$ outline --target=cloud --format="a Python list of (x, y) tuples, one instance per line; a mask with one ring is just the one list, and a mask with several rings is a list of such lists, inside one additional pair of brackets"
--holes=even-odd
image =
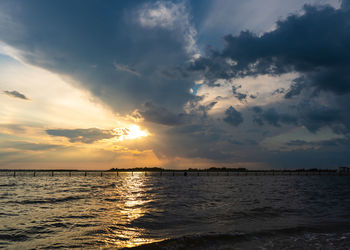
[(243, 121), (243, 118), (241, 113), (236, 110), (236, 109), (231, 106), (225, 111), (225, 115), (226, 115), (223, 120), (227, 123), (231, 125), (236, 126), (240, 125)]
[(272, 95), (281, 94), (285, 93), (286, 90), (283, 88), (279, 88), (275, 90), (272, 92)]
[(306, 142), (305, 140), (294, 140), (290, 141), (286, 143), (284, 143), (288, 146), (302, 146), (310, 144), (310, 142)]
[(95, 128), (91, 128), (87, 129), (50, 129), (46, 130), (47, 135), (55, 136), (64, 137), (68, 138), (70, 142), (74, 143), (75, 142), (79, 142), (83, 143), (90, 144), (103, 139), (109, 139), (120, 135), (116, 134), (113, 130), (103, 130)]
[[(184, 2), (173, 3), (166, 1), (159, 1), (152, 3), (145, 1), (109, 1), (99, 4), (92, 2), (82, 5), (77, 2), (64, 1), (54, 4), (49, 4), (43, 0), (34, 3), (16, 1), (5, 3), (0, 3), (0, 22), (11, 21), (7, 26), (0, 26), (0, 41), (16, 51), (17, 58), (29, 64), (41, 67), (65, 77), (76, 86), (86, 89), (118, 113), (124, 115), (133, 111), (149, 101), (175, 112), (180, 112), (186, 102), (194, 97), (189, 91), (195, 83), (179, 71), (172, 70), (187, 63), (197, 52), (195, 37), (196, 33), (187, 7)], [(172, 77), (166, 76), (161, 72), (172, 72)], [(1, 13), (6, 11), (7, 20)], [(49, 25), (53, 29), (46, 29)]]
[(140, 11), (139, 16), (139, 20), (141, 25), (152, 28), (156, 27), (169, 28), (175, 28), (176, 24), (181, 20), (178, 20), (179, 17), (184, 15), (185, 12), (183, 4), (177, 5), (171, 2), (163, 2), (159, 1), (152, 4), (146, 4)]
[(137, 76), (140, 76), (140, 73), (139, 73), (133, 69), (128, 66), (115, 63), (114, 64), (115, 68), (118, 70), (127, 72), (133, 74)]
[(253, 110), (257, 114), (254, 119), (255, 122), (260, 125), (264, 125), (264, 121), (271, 125), (276, 127), (280, 127), (281, 123), (288, 124), (292, 124), (296, 125), (298, 120), (298, 118), (289, 114), (283, 113), (278, 113), (274, 108), (270, 108), (264, 111), (260, 108), (258, 107), (254, 107)]
[[(15, 50), (18, 58), (26, 63), (44, 68), (70, 80), (74, 85), (87, 90), (121, 115), (129, 115), (130, 120), (142, 124), (152, 134), (142, 146), (155, 152), (159, 159), (174, 159), (179, 158), (206, 159), (211, 163), (241, 164), (253, 161), (259, 164), (298, 166), (310, 164), (330, 165), (333, 154), (349, 162), (342, 153), (348, 152), (347, 145), (336, 142), (336, 147), (322, 145), (310, 146), (290, 152), (272, 152), (264, 147), (263, 140), (282, 135), (293, 129), (305, 127), (314, 134), (323, 127), (330, 127), (334, 132), (346, 135), (350, 130), (349, 75), (347, 71), (349, 64), (349, 35), (346, 24), (349, 20), (349, 11), (344, 1), (340, 9), (324, 6), (307, 6), (300, 12), (278, 22), (275, 27), (263, 25), (265, 33), (246, 31), (237, 34), (238, 27), (225, 29), (235, 33), (224, 36), (224, 49), (207, 48), (207, 54), (198, 59), (199, 49), (205, 47), (206, 40), (201, 29), (201, 21), (196, 15), (199, 6), (190, 1), (104, 1), (100, 5), (90, 1), (85, 4), (69, 1), (52, 2), (42, 1), (30, 2), (13, 0), (6, 4), (0, 3), (0, 12), (6, 12), (7, 19), (3, 20), (0, 14), (0, 23), (7, 20), (6, 26), (0, 25), (0, 40)], [(94, 143), (100, 140), (116, 137), (129, 132), (90, 128), (86, 129), (47, 129), (46, 134), (66, 138), (71, 142)], [(257, 1), (249, 1), (248, 5), (260, 11), (261, 5)], [(216, 20), (227, 22), (226, 15), (214, 15), (210, 14)], [(255, 23), (256, 19), (244, 18), (242, 22)], [(309, 142), (291, 141), (290, 146)], [(310, 161), (308, 154), (318, 160)], [(234, 7), (240, 4), (227, 1)], [(199, 27), (198, 35), (195, 28)]]
[(145, 120), (151, 122), (171, 126), (183, 124), (187, 122), (190, 117), (188, 114), (182, 113), (175, 113), (168, 110), (166, 108), (154, 105), (153, 103), (147, 102), (144, 106), (144, 110), (139, 111), (139, 112)]
[[(260, 0), (247, 0), (243, 1), (221, 0), (201, 1), (201, 7), (202, 8), (197, 7), (203, 15), (204, 19), (199, 30), (202, 36), (205, 36), (211, 43), (217, 43), (214, 45), (221, 45), (222, 39), (221, 41), (222, 34), (239, 34), (240, 31), (245, 30), (250, 30), (255, 33), (260, 34), (274, 28), (276, 20), (286, 17), (292, 13), (301, 12), (300, 10), (304, 4), (317, 4), (326, 3), (337, 7), (340, 5), (338, 0), (295, 0), (291, 1), (267, 0), (262, 4)], [(202, 7), (206, 5), (206, 3), (210, 3), (206, 8)]]
[(285, 145), (290, 146), (304, 146), (321, 147), (325, 147), (348, 146), (350, 143), (350, 141), (347, 139), (342, 139), (344, 138), (338, 139), (338, 138), (336, 139), (327, 140), (315, 141), (295, 140), (292, 140), (286, 143), (285, 144)]
[(240, 87), (241, 89), (241, 85), (237, 86), (232, 86), (232, 90), (233, 94), (238, 100), (242, 102), (246, 100), (247, 96), (247, 94), (244, 94), (237, 91)]
[(8, 131), (12, 133), (16, 133), (18, 134), (23, 133), (25, 132), (27, 128), (24, 126), (20, 124), (0, 124), (0, 130), (1, 128), (2, 132), (4, 131)]
[(153, 3), (147, 3), (139, 10), (139, 14), (138, 18), (140, 23), (143, 27), (152, 28), (161, 28), (175, 31), (177, 30), (183, 36), (182, 39), (184, 39), (186, 44), (186, 50), (188, 54), (195, 57), (198, 55), (199, 51), (196, 44), (196, 37), (197, 33), (190, 21), (190, 16), (188, 12), (186, 7), (185, 2), (181, 2), (175, 3), (168, 1), (157, 1)]
[[(349, 134), (350, 130), (349, 108), (350, 86), (350, 74), (347, 70), (350, 66), (350, 52), (349, 48), (350, 38), (348, 27), (350, 20), (350, 10), (348, 1), (343, 1), (340, 8), (336, 9), (328, 5), (305, 5), (302, 12), (289, 15), (286, 19), (278, 21), (274, 29), (258, 35), (248, 31), (243, 31), (237, 35), (228, 35), (224, 37), (225, 45), (222, 50), (210, 48), (205, 56), (201, 57), (190, 65), (189, 70), (202, 73), (208, 81), (214, 82), (221, 79), (231, 81), (264, 75), (268, 75), (276, 77), (281, 77), (286, 74), (296, 73), (296, 78), (291, 83), (289, 88), (279, 88), (272, 92), (276, 99), (267, 106), (262, 114), (253, 116), (254, 122), (260, 125), (268, 124), (279, 128), (282, 124), (293, 125), (304, 125), (313, 133), (322, 127), (329, 126), (337, 133)], [(232, 90), (234, 97), (241, 101), (246, 100), (246, 96), (237, 90), (240, 86), (234, 86)], [(277, 94), (284, 94), (285, 101), (279, 99)], [(277, 104), (279, 112), (276, 111)]]
[(7, 91), (7, 90), (3, 92), (5, 94), (11, 97), (17, 98), (25, 100), (31, 100), (28, 98), (23, 94), (17, 91)]
[[(302, 120), (302, 124), (306, 126), (310, 131), (315, 132), (322, 127), (327, 126), (336, 126), (332, 128), (336, 130), (337, 124), (344, 123), (344, 125), (349, 122), (349, 118), (343, 116), (346, 114), (335, 108), (319, 105), (313, 105), (309, 103), (303, 103), (299, 107), (300, 116)], [(348, 131), (345, 132), (348, 133)]]
[[(321, 91), (329, 91), (340, 95), (350, 92), (350, 75), (347, 69), (350, 65), (350, 51), (348, 47), (350, 40), (348, 29), (350, 18), (349, 10), (344, 3), (342, 9), (335, 9), (329, 6), (316, 6), (304, 5), (304, 15), (290, 15), (287, 19), (277, 22), (276, 29), (259, 36), (248, 31), (242, 31), (238, 36), (228, 35), (224, 37), (226, 44), (222, 51), (212, 51), (209, 57), (201, 58), (192, 65), (192, 70), (202, 70), (210, 78), (225, 78), (240, 77), (250, 75), (269, 74), (278, 75), (290, 72), (299, 72), (301, 76), (287, 97), (301, 93), (301, 85), (307, 85)], [(235, 61), (234, 65), (226, 63), (227, 59)]]
[(19, 150), (38, 151), (44, 151), (48, 150), (59, 149), (64, 148), (64, 146), (52, 144), (39, 143), (35, 143), (22, 141), (8, 141), (4, 143), (0, 147), (5, 148), (15, 149)]
[(159, 129), (158, 137), (153, 146), (155, 152), (160, 158), (165, 155), (170, 158), (180, 157), (193, 158), (199, 157), (205, 159), (217, 161), (225, 161), (232, 158), (237, 152), (232, 153), (232, 144), (229, 140), (233, 138), (221, 128), (209, 123), (206, 124), (197, 122), (192, 122), (192, 123), (169, 127), (165, 130)]
[(288, 90), (284, 97), (287, 99), (289, 99), (295, 96), (298, 96), (304, 88), (305, 88), (304, 83), (305, 82), (304, 77), (301, 77), (294, 79), (292, 84)]

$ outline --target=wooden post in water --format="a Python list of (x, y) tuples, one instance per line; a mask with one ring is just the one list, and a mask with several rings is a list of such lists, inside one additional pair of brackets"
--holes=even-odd
[(52, 178), (54, 175), (54, 171), (52, 171), (51, 174)]
[(133, 170), (132, 172), (132, 177), (133, 175)]
[(86, 170), (84, 175), (87, 176), (87, 173)]
[(71, 176), (71, 170), (69, 173), (69, 176)]
[(118, 177), (119, 176), (119, 172), (117, 170), (116, 172), (116, 176)]
[(36, 176), (36, 172), (34, 170), (33, 174), (34, 178)]
[(103, 172), (101, 172), (100, 174), (101, 178), (103, 176)]
[(16, 177), (16, 171), (13, 172), (13, 177)]

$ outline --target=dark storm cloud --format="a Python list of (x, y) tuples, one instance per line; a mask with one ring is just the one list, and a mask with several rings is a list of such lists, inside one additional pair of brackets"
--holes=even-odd
[(347, 134), (349, 130), (350, 126), (349, 122), (348, 113), (344, 111), (345, 107), (340, 108), (325, 106), (316, 102), (307, 101), (300, 103), (295, 108), (294, 106), (293, 112), (281, 112), (276, 110), (276, 108), (272, 107), (266, 109), (256, 106), (252, 108), (253, 114), (253, 121), (257, 124), (261, 126), (268, 124), (279, 128), (282, 124), (291, 125), (304, 125), (309, 131), (313, 132), (317, 132), (321, 128), (327, 126), (331, 127), (335, 133), (340, 133)]
[(160, 135), (160, 140), (156, 146), (155, 144), (155, 153), (160, 155), (165, 154), (170, 157), (191, 157), (189, 158), (198, 157), (218, 161), (226, 161), (231, 159), (236, 156), (236, 151), (232, 151), (233, 148), (242, 147), (244, 143), (235, 143), (235, 139), (228, 133), (224, 130), (212, 124), (204, 123), (193, 123), (184, 125), (170, 127), (164, 133)]
[(326, 140), (318, 141), (313, 141), (297, 140), (293, 140), (286, 143), (284, 143), (288, 146), (309, 146), (326, 147), (345, 146), (349, 146), (350, 144), (350, 140), (342, 138), (339, 138), (335, 139)]
[(295, 105), (289, 105), (285, 103), (272, 104), (264, 108), (257, 106), (251, 108), (252, 112), (252, 116), (254, 123), (261, 126), (266, 125), (271, 125), (275, 127), (280, 127), (283, 125), (303, 126), (313, 133), (315, 133), (324, 127), (330, 128), (337, 134), (341, 134), (345, 136), (349, 136), (350, 128), (350, 104), (348, 101), (349, 95), (343, 95), (334, 101), (334, 97), (329, 100), (325, 99), (321, 99), (323, 103), (312, 99), (304, 100), (301, 101)]
[(264, 122), (276, 127), (280, 127), (281, 123), (288, 124), (292, 124), (296, 125), (297, 123), (298, 118), (289, 114), (285, 113), (278, 113), (274, 108), (270, 108), (264, 111), (259, 107), (253, 107), (253, 111), (257, 114), (254, 117), (254, 122), (255, 122), (259, 125), (264, 125)]
[(275, 90), (272, 92), (272, 95), (281, 94), (285, 93), (285, 89), (283, 88), (279, 88)]
[(192, 123), (195, 120), (205, 119), (207, 117), (207, 113), (216, 105), (216, 101), (210, 103), (206, 105), (197, 105), (202, 98), (198, 97), (189, 102), (188, 104), (192, 111), (189, 113), (180, 112), (180, 113), (173, 112), (161, 106), (148, 102), (144, 104), (142, 109), (137, 112), (146, 120), (146, 121), (159, 124), (171, 126), (187, 125)]
[[(192, 65), (191, 69), (204, 71), (208, 78), (229, 78), (249, 75), (270, 74), (277, 75), (290, 72), (298, 72), (302, 75), (293, 86), (285, 97), (289, 98), (300, 93), (303, 85), (312, 86), (319, 90), (329, 91), (340, 95), (350, 92), (350, 73), (348, 69), (350, 65), (350, 34), (349, 30), (350, 12), (347, 1), (344, 1), (341, 9), (338, 10), (328, 6), (304, 6), (304, 15), (291, 15), (285, 20), (277, 22), (277, 29), (259, 36), (247, 31), (242, 32), (237, 36), (227, 35), (225, 39), (226, 45), (222, 52), (212, 51), (210, 56), (199, 59)], [(228, 58), (236, 62), (235, 66), (226, 63)]]
[(293, 140), (288, 142), (284, 144), (288, 145), (286, 146), (302, 146), (307, 145), (311, 142), (307, 142), (303, 140)]
[(140, 76), (140, 73), (139, 73), (132, 68), (126, 65), (122, 65), (120, 64), (114, 63), (115, 68), (118, 70), (127, 72), (131, 74), (133, 74), (137, 76)]
[(254, 95), (252, 94), (248, 96), (252, 99), (256, 99), (257, 97), (257, 95)]
[(151, 122), (165, 125), (169, 125), (171, 126), (183, 124), (187, 122), (189, 118), (190, 118), (188, 114), (182, 113), (175, 113), (170, 111), (163, 107), (154, 105), (153, 103), (147, 102), (144, 106), (144, 110), (140, 111), (139, 112), (145, 120)]
[(111, 130), (102, 130), (95, 128), (91, 128), (87, 129), (50, 129), (46, 130), (47, 135), (55, 136), (64, 137), (68, 138), (70, 142), (74, 143), (75, 142), (79, 142), (89, 144), (93, 143), (99, 140), (112, 138), (118, 136), (118, 135)]
[[(130, 112), (146, 102), (151, 101), (179, 113), (185, 103), (193, 97), (188, 91), (193, 85), (193, 80), (184, 78), (184, 72), (176, 69), (190, 59), (188, 31), (190, 23), (185, 7), (176, 8), (176, 4), (182, 3), (138, 1), (71, 1), (65, 0), (50, 3), (44, 0), (32, 1), (5, 1), (0, 2), (1, 13), (0, 18), (0, 40), (16, 49), (19, 57), (26, 62), (69, 77), (76, 84), (91, 91), (95, 95), (110, 106), (117, 112), (125, 114)], [(166, 15), (152, 14), (166, 9)]]
[(238, 86), (232, 86), (232, 90), (234, 97), (238, 99), (239, 101), (244, 102), (246, 100), (247, 96), (247, 94), (241, 93), (237, 90), (241, 88), (241, 85)]
[(160, 73), (161, 77), (165, 78), (166, 79), (172, 79), (170, 80), (178, 79), (176, 80), (182, 79), (182, 80), (189, 77), (190, 76), (188, 71), (185, 71), (187, 70), (181, 67), (177, 66), (175, 67), (171, 67), (163, 69), (160, 69)]
[(25, 100), (29, 100), (29, 98), (28, 98), (23, 94), (17, 91), (7, 91), (7, 90), (3, 92), (5, 94), (11, 97), (17, 98)]
[(217, 101), (212, 101), (214, 102), (211, 102), (207, 105), (200, 105), (197, 110), (197, 111), (201, 113), (202, 117), (207, 117), (208, 111), (210, 111), (217, 103)]
[(288, 99), (289, 99), (295, 96), (298, 96), (304, 88), (304, 77), (302, 77), (294, 79), (292, 84), (289, 89), (285, 95), (285, 98)]
[(231, 125), (236, 126), (240, 125), (243, 121), (243, 118), (241, 113), (234, 108), (235, 107), (230, 106), (225, 112), (225, 116), (223, 120), (227, 123)]
[(252, 107), (253, 112), (258, 113), (262, 113), (263, 109), (262, 108), (258, 106), (253, 106), (255, 107)]
[(346, 124), (349, 118), (344, 117), (341, 110), (330, 107), (319, 105), (314, 105), (307, 103), (302, 104), (298, 107), (300, 115), (300, 119), (302, 120), (302, 124), (306, 126), (310, 131), (315, 132), (321, 128), (328, 125), (331, 126), (335, 126), (339, 124)]
[[(284, 20), (278, 21), (274, 30), (258, 36), (248, 31), (243, 31), (238, 36), (228, 35), (224, 38), (226, 43), (223, 50), (208, 49), (207, 56), (200, 58), (189, 67), (190, 70), (202, 72), (211, 81), (218, 79), (229, 79), (266, 74), (277, 76), (286, 73), (298, 73), (298, 77), (293, 80), (289, 89), (278, 88), (272, 94), (284, 94), (285, 102), (281, 101), (281, 106), (288, 107), (287, 101), (296, 106), (298, 112), (287, 107), (287, 111), (277, 111), (273, 104), (269, 105), (261, 115), (253, 115), (254, 122), (260, 125), (268, 124), (277, 127), (283, 124), (296, 125), (303, 125), (313, 132), (325, 126), (329, 126), (337, 133), (350, 134), (350, 124), (349, 111), (350, 105), (350, 52), (350, 15), (349, 0), (343, 1), (340, 10), (329, 6), (316, 6), (304, 5), (303, 14), (291, 15)], [(240, 96), (235, 86), (233, 92), (234, 96), (240, 100), (245, 100), (246, 96)]]

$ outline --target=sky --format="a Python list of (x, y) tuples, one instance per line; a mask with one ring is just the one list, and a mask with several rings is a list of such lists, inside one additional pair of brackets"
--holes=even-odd
[(99, 169), (145, 167), (159, 167), (177, 169), (219, 167), (244, 167), (250, 169), (332, 168), (350, 164), (350, 0), (265, 0), (197, 0), (156, 1), (142, 0), (118, 1), (66, 0), (56, 1), (34, 0), (2, 0), (0, 7), (0, 168), (33, 169)]

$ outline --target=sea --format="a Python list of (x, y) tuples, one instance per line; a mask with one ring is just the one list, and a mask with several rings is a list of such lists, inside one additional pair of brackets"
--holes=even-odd
[(70, 177), (67, 172), (51, 174), (38, 172), (35, 176), (31, 172), (14, 175), (0, 176), (0, 248), (9, 249), (126, 249), (130, 248), (141, 249), (350, 249), (350, 176), (271, 176), (236, 176), (223, 174), (210, 175), (191, 173), (186, 176), (181, 173), (172, 174), (146, 173), (142, 172), (126, 173), (91, 173), (73, 172)]

